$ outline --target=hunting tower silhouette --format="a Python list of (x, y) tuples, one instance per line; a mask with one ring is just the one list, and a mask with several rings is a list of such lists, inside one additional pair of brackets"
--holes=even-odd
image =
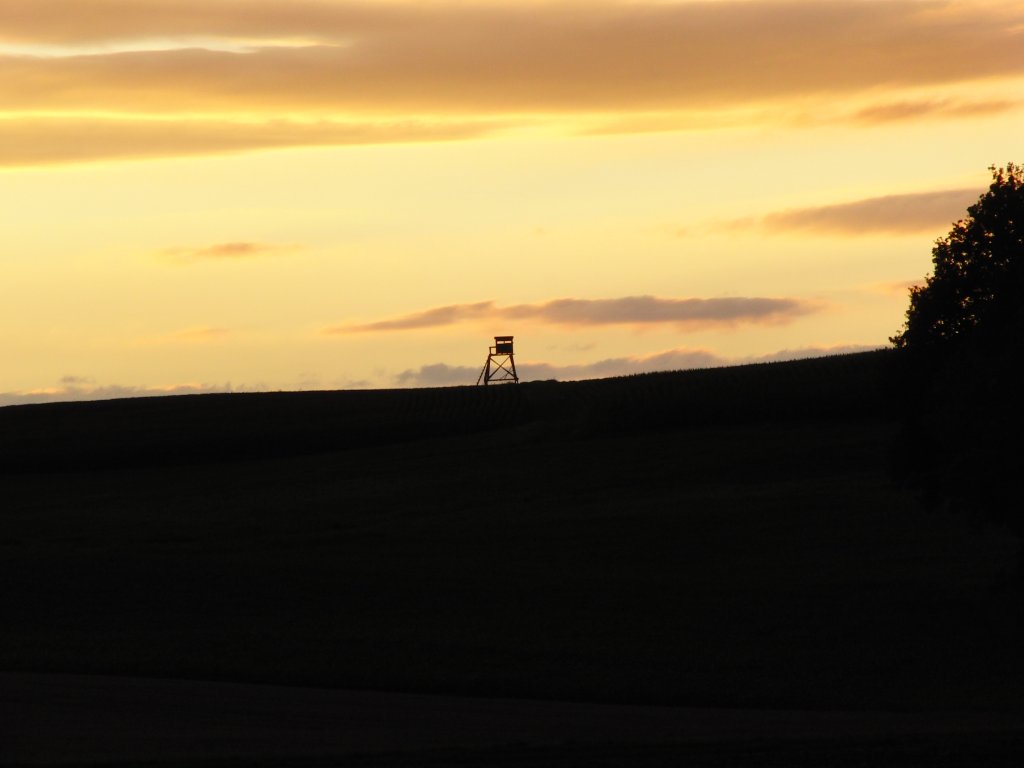
[(513, 351), (513, 336), (496, 336), (494, 346), (490, 347), (487, 359), (478, 379), (477, 384), (487, 385), (491, 383), (518, 383), (519, 379), (515, 367)]

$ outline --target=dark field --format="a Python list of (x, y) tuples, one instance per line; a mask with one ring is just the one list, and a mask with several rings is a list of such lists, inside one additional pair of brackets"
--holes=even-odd
[[(208, 396), (0, 409), (3, 506), (0, 534), (0, 671), (245, 682), (320, 688), (732, 710), (940, 713), (1024, 713), (1024, 664), (1018, 620), (1024, 603), (1013, 574), (1016, 542), (1004, 532), (923, 508), (910, 491), (897, 488), (889, 474), (901, 429), (890, 407), (891, 356), (874, 353), (821, 360), (578, 383), (412, 391)], [(1019, 755), (1019, 734), (902, 736), (896, 749), (880, 733), (844, 744), (792, 742), (788, 751), (730, 738), (711, 746), (669, 744), (530, 747), (509, 742), (483, 752), (455, 739), (449, 752), (396, 754), (345, 758), (351, 765), (1001, 765)]]

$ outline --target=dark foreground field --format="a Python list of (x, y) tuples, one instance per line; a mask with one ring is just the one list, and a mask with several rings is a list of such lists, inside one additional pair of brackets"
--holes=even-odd
[(269, 764), (324, 765), (1017, 765), (1024, 748), (1024, 663), (1018, 619), (1023, 604), (1012, 572), (1017, 543), (1004, 532), (923, 508), (889, 476), (900, 427), (890, 405), (891, 357), (871, 354), (812, 361), (591, 382), (478, 389), (209, 396), (0, 409), (3, 506), (0, 537), (0, 706), (0, 762), (164, 761), (170, 764), (246, 764), (265, 753)]

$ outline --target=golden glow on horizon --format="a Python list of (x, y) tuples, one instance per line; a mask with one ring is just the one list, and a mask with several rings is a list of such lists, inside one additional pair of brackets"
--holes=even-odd
[[(0, 284), (0, 404), (19, 401), (15, 393), (97, 394), (180, 387), (295, 388), (453, 383), (495, 333), (516, 333), (524, 370), (571, 376), (758, 358), (798, 350), (882, 346), (901, 324), (907, 294), (884, 288), (920, 280), (929, 268), (931, 244), (985, 187), (988, 165), (1017, 159), (1024, 94), (1024, 11), (1015, 3), (817, 2), (681, 3), (380, 3), (324, 2), (95, 0), (86, 18), (78, 0), (7, 0), (0, 16), (0, 203), (5, 213)], [(618, 311), (630, 296), (677, 302), (747, 298), (795, 302), (816, 311), (703, 325), (667, 319), (567, 326), (547, 314), (479, 313), (454, 323), (368, 334), (325, 334), (323, 329), (377, 323), (446, 307), (544, 307), (561, 300)]]

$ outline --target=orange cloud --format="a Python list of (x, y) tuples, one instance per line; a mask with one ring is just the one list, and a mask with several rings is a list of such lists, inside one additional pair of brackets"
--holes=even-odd
[(476, 320), (533, 321), (547, 324), (577, 326), (594, 325), (632, 325), (641, 326), (668, 324), (690, 328), (733, 325), (739, 323), (783, 323), (820, 309), (816, 303), (790, 298), (753, 298), (671, 299), (648, 296), (636, 296), (610, 299), (559, 299), (537, 304), (524, 304), (499, 307), (492, 301), (444, 306), (395, 318), (367, 323), (336, 326), (325, 330), (329, 334), (344, 334), (432, 328)]
[(726, 222), (725, 228), (737, 230), (757, 228), (772, 232), (791, 232), (841, 236), (917, 234), (946, 226), (964, 215), (967, 206), (976, 200), (979, 194), (978, 189), (957, 189), (932, 192), (882, 196), (845, 203), (780, 211), (760, 217), (747, 217)]
[(151, 112), (315, 111), (320, 114), (472, 114), (693, 109), (748, 102), (769, 103), (788, 96), (837, 95), (875, 88), (941, 84), (1024, 74), (1024, 7), (1009, 3), (832, 0), (765, 0), (761, 2), (614, 2), (540, 4), (507, 0), (483, 4), (293, 0), (286, 5), (260, 0), (221, 3), (157, 0), (5, 0), (0, 26), (9, 42), (44, 44), (116, 40), (199, 36), (269, 38), (298, 35), (321, 43), (306, 47), (263, 47), (246, 54), (194, 48), (66, 57), (6, 56), (0, 75), (0, 102), (9, 110), (103, 110)]
[(299, 146), (351, 145), (441, 141), (472, 138), (486, 134), (494, 125), (486, 123), (430, 122), (350, 123), (320, 121), (309, 123), (279, 120), (252, 122), (205, 120), (183, 120), (105, 119), (68, 117), (64, 118), (24, 118), (0, 119), (0, 166), (23, 166), (113, 160), (213, 154)]
[(287, 4), (275, 0), (92, 0), (5, 0), (0, 7), (0, 41), (28, 43), (75, 44), (111, 41), (168, 39), (199, 36), (235, 36), (276, 38), (314, 33), (333, 36), (350, 32), (365, 33), (386, 24), (394, 15), (385, 8), (376, 7), (364, 2), (339, 2), (335, 0), (290, 0)]

